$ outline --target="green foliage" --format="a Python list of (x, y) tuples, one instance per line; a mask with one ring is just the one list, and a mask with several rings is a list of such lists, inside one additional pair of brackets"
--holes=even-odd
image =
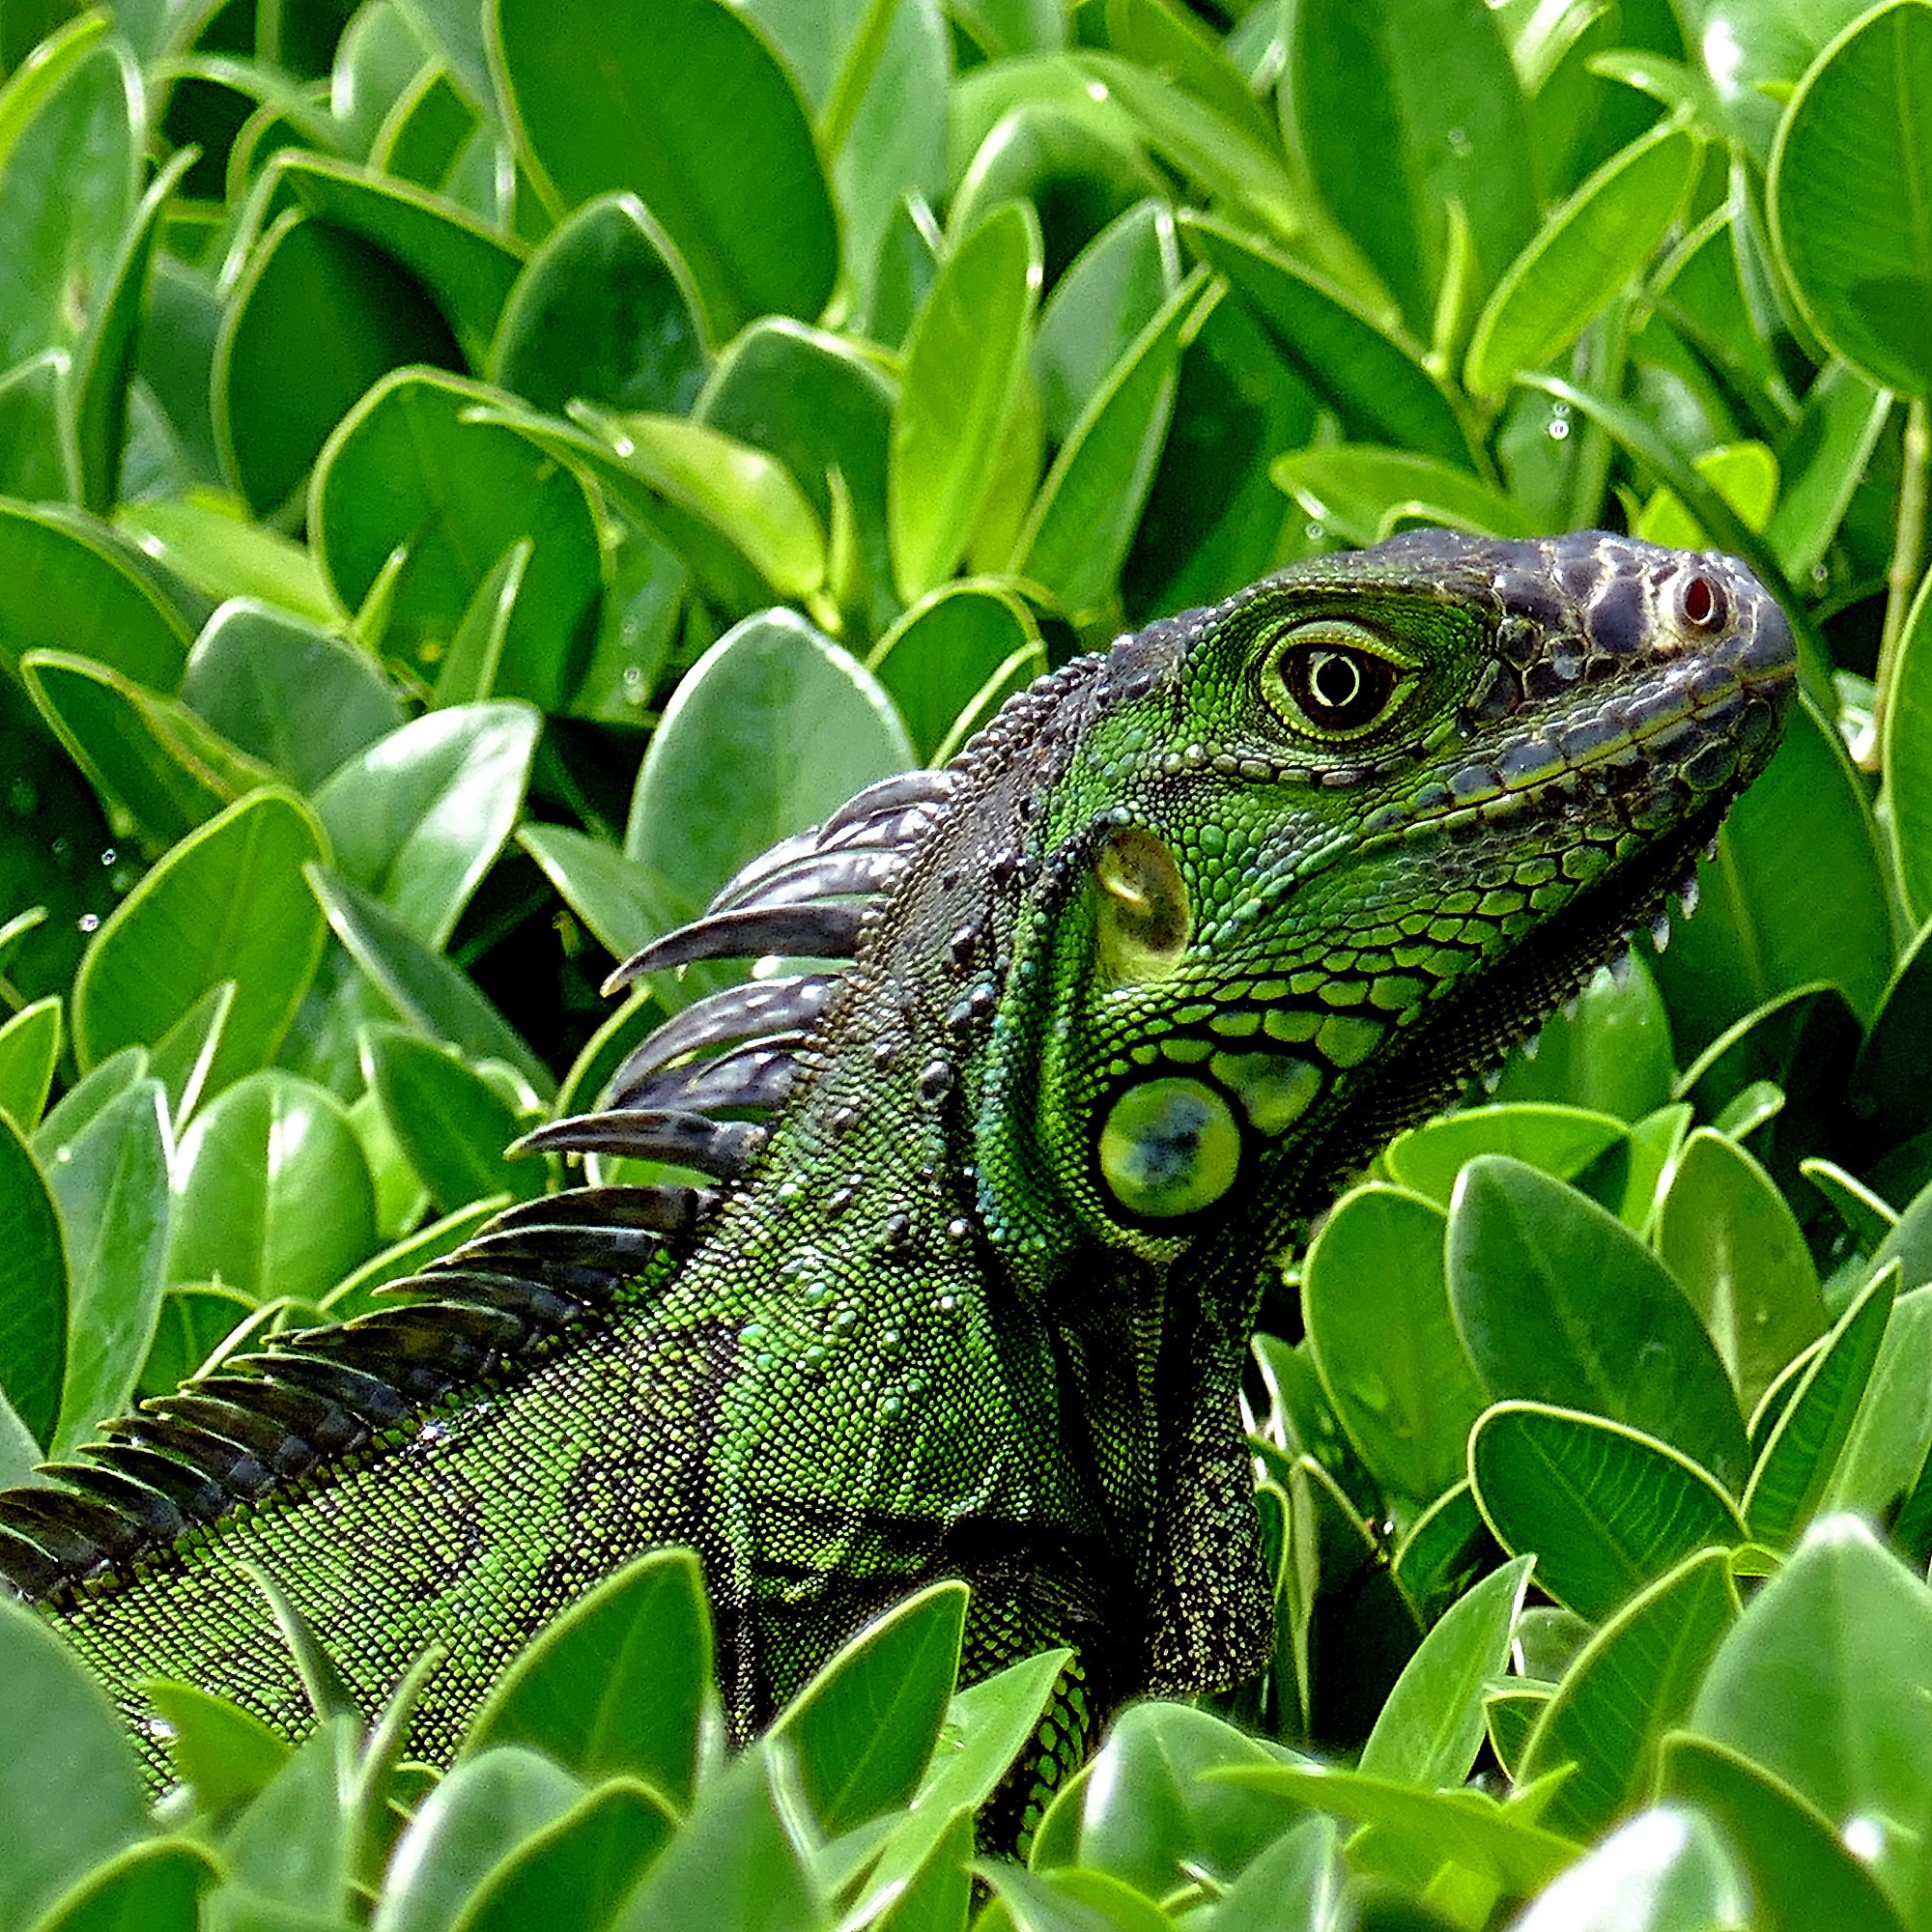
[[(339, 1317), (557, 1176), (503, 1142), (597, 1089), (645, 1024), (717, 980), (656, 983), (608, 1021), (595, 992), (611, 963), (695, 912), (738, 863), (881, 774), (952, 753), (1009, 694), (1072, 651), (1313, 551), (1429, 520), (1513, 536), (1597, 523), (1744, 554), (1799, 624), (1810, 705), (1699, 871), (1700, 918), (1594, 982), (1477, 1103), (1398, 1141), (1329, 1216), (1258, 1343), (1253, 1438), (1279, 1588), (1275, 1668), (1211, 1711), (1140, 1706), (1051, 1803), (1025, 1868), (981, 1864), (983, 1926), (1932, 1927), (1932, 576), (1923, 572), (1932, 274), (1922, 220), (1932, 14), (1924, 0), (1534, 5), (1528, 0), (668, 0), (617, 9), (534, 0), (129, 5), (26, 10), (0, 46), (0, 1481), (84, 1440), (101, 1417), (276, 1325)], [(130, 1755), (83, 1672), (30, 1616), (0, 1605), (0, 1927), (963, 1926), (974, 1815), (1040, 1722), (1063, 1659), (1037, 1660), (955, 1694), (957, 1589), (914, 1598), (831, 1662), (762, 1745), (726, 1762), (709, 1711), (710, 1624), (690, 1558), (655, 1556), (610, 1580), (517, 1660), (441, 1783), (398, 1757), (409, 1690), (371, 1738), (337, 1719), (294, 1752), (194, 1686), (157, 1688), (185, 1790), (146, 1817)]]

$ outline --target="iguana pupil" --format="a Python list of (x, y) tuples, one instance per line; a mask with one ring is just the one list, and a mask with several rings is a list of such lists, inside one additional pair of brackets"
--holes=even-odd
[(1368, 655), (1341, 649), (1313, 647), (1290, 654), (1287, 667), (1289, 687), (1313, 721), (1333, 730), (1356, 729), (1372, 721), (1386, 702), (1394, 682), (1394, 673), (1384, 663)]
[(1053, 1643), (1078, 1653), (1058, 1715), (1072, 1756), (1122, 1697), (1228, 1686), (1271, 1655), (1271, 1600), (1237, 1399), (1262, 1280), (1292, 1225), (1386, 1137), (1454, 1094), (1646, 924), (1775, 747), (1795, 679), (1790, 627), (1742, 564), (1597, 533), (1516, 543), (1422, 530), (1355, 555), (1318, 558), (1065, 667), (1011, 701), (949, 769), (888, 780), (744, 869), (703, 918), (650, 946), (613, 977), (777, 953), (819, 965), (702, 998), (638, 1045), (595, 1111), (531, 1135), (533, 1148), (648, 1159), (694, 1179), (575, 1188), (519, 1207), (401, 1288), (412, 1300), (341, 1326), (280, 1339), (124, 1419), (43, 1487), (0, 1494), (0, 1580), (42, 1605), (108, 1686), (163, 1776), (139, 1683), (175, 1676), (225, 1693), (291, 1736), (310, 1721), (301, 1681), (249, 1568), (269, 1568), (371, 1710), (428, 1644), (446, 1653), (421, 1702), (411, 1749), (443, 1759), (515, 1647), (629, 1557), (664, 1542), (696, 1548), (716, 1610), (719, 1676), (733, 1735), (746, 1738), (865, 1620), (925, 1578), (969, 1581), (968, 1676)]

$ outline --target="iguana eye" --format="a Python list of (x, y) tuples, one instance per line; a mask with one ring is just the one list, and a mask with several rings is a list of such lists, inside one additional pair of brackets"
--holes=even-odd
[(1289, 723), (1326, 736), (1354, 736), (1374, 724), (1387, 712), (1405, 680), (1401, 668), (1375, 651), (1329, 636), (1291, 639), (1272, 660), (1265, 682), (1270, 698)]

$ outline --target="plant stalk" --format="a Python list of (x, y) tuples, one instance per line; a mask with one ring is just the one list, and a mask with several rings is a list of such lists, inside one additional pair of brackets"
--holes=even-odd
[(1887, 607), (1876, 673), (1871, 749), (1867, 755), (1867, 767), (1875, 770), (1907, 619), (1918, 584), (1923, 542), (1928, 456), (1932, 456), (1932, 432), (1926, 401), (1921, 396), (1909, 402), (1903, 437), (1902, 465), (1893, 547), (1888, 572)]

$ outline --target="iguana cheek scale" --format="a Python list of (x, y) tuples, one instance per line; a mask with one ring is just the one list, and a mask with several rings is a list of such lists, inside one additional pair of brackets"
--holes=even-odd
[(696, 1548), (715, 1602), (721, 1684), (735, 1735), (749, 1736), (861, 1622), (924, 1578), (969, 1579), (968, 1674), (1060, 1642), (1080, 1660), (1060, 1710), (1077, 1753), (1090, 1723), (1128, 1693), (1199, 1691), (1250, 1675), (1268, 1654), (1270, 1607), (1236, 1393), (1266, 1260), (1341, 1175), (1497, 1057), (1652, 918), (1774, 747), (1793, 683), (1789, 626), (1743, 565), (1596, 533), (1519, 544), (1432, 531), (1304, 565), (1063, 668), (1012, 701), (951, 768), (887, 781), (747, 867), (700, 921), (659, 941), (615, 976), (771, 953), (822, 964), (707, 997), (664, 1025), (620, 1068), (599, 1112), (535, 1133), (531, 1146), (671, 1163), (691, 1179), (582, 1187), (512, 1208), (377, 1315), (280, 1341), (118, 1421), (44, 1487), (0, 1494), (0, 1575), (45, 1611), (112, 1690), (161, 1775), (165, 1763), (135, 1684), (156, 1675), (198, 1681), (294, 1735), (309, 1721), (299, 1679), (247, 1565), (269, 1570), (372, 1709), (428, 1643), (447, 1653), (420, 1704), (412, 1748), (445, 1757), (497, 1671), (537, 1628), (624, 1560), (662, 1542)]

